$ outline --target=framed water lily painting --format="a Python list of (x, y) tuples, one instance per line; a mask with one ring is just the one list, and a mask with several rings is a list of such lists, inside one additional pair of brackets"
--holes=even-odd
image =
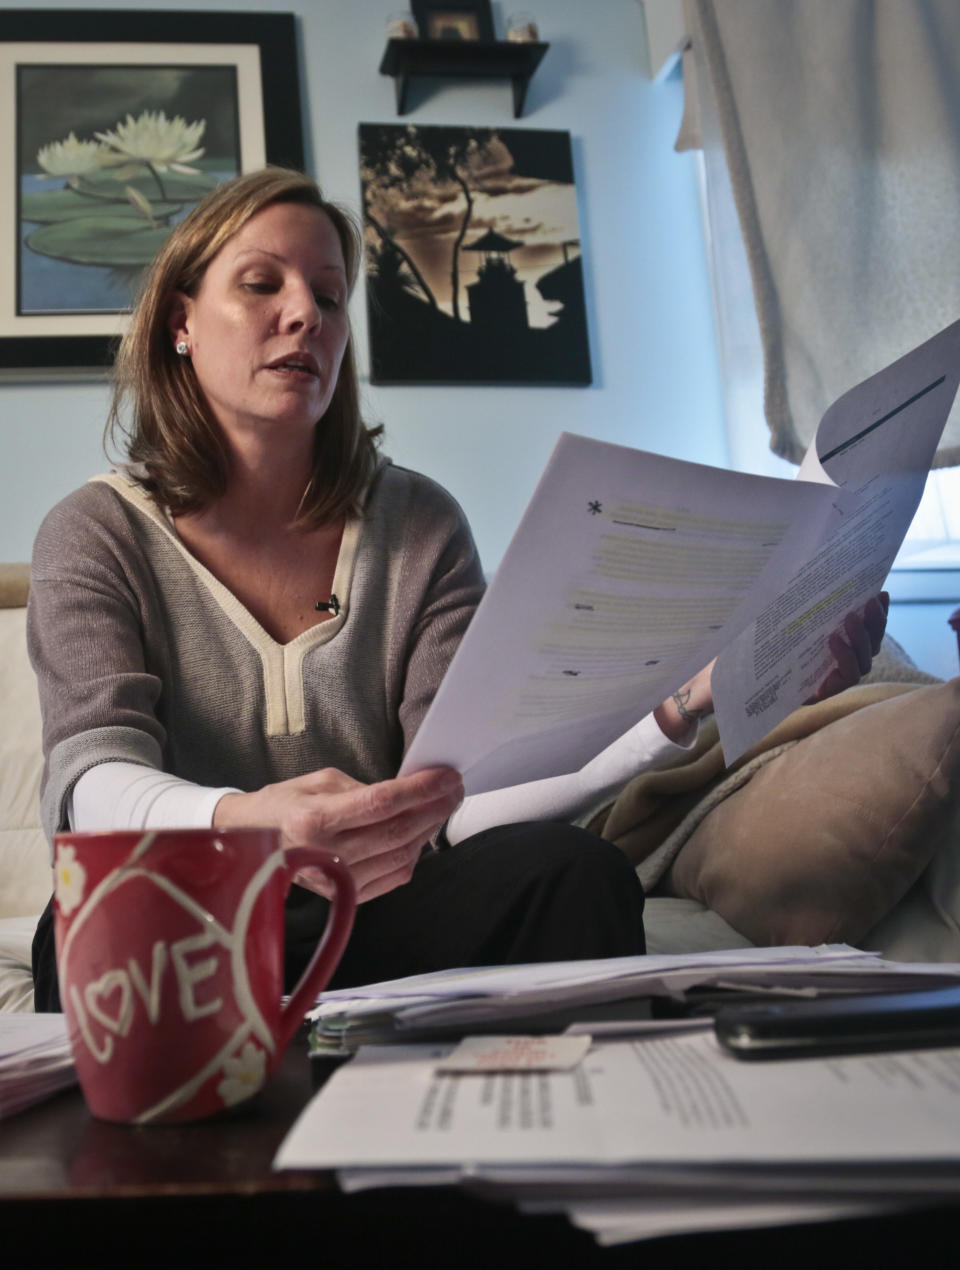
[(13, 252), (0, 266), (0, 373), (5, 377), (38, 378), (104, 371), (108, 366), (144, 271), (170, 232), (206, 192), (224, 180), (271, 162), (304, 166), (294, 17), (290, 14), (7, 10), (0, 13), (0, 117), (14, 122), (0, 134), (0, 252)]

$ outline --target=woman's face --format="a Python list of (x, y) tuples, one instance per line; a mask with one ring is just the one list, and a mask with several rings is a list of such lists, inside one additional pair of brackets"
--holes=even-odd
[(228, 435), (274, 422), (311, 430), (330, 405), (349, 334), (347, 280), (341, 244), (333, 224), (321, 209), (303, 204), (284, 203), (267, 206), (229, 240), (210, 263), (194, 298), (179, 294), (169, 322), (174, 341), (185, 340), (197, 379), (213, 412)]

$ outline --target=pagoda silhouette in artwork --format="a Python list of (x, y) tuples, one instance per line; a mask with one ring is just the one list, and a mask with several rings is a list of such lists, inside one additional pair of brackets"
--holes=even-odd
[(564, 132), (372, 125), (360, 125), (372, 382), (465, 383), (586, 385), (592, 381), (569, 135)]

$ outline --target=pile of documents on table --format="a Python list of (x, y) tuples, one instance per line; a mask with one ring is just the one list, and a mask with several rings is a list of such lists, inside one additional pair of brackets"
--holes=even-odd
[[(834, 1219), (906, 1208), (960, 1192), (960, 1048), (742, 1064), (719, 1049), (709, 1016), (592, 1021), (559, 1036), (473, 1036), (462, 1050), (453, 1039), (362, 1046), (352, 1059), (338, 1068), (292, 1129), (275, 1160), (276, 1168), (337, 1168), (344, 1189), (383, 1186), (458, 1184), (536, 1211), (562, 1211), (605, 1243), (697, 1230)], [(492, 1026), (499, 1008), (508, 1021), (542, 1019), (560, 1002), (575, 1015), (577, 994), (584, 1007), (624, 989), (674, 999), (695, 985), (819, 992), (826, 983), (865, 989), (960, 982), (960, 965), (905, 966), (843, 948), (756, 950), (460, 972), (372, 986), (365, 994), (327, 993), (319, 1010), (319, 1025), (343, 1036), (417, 1036), (424, 1021), (433, 1034), (456, 1018), (481, 1019)]]
[(569, 1024), (589, 1019), (596, 1035), (601, 1014), (661, 1028), (663, 1016), (694, 1012), (699, 993), (715, 998), (718, 993), (761, 995), (768, 992), (805, 997), (823, 993), (916, 988), (943, 985), (960, 980), (960, 966), (947, 963), (925, 964), (890, 962), (843, 944), (812, 947), (743, 948), (691, 954), (664, 954), (500, 967), (455, 969), (325, 993), (309, 1016), (312, 1020), (311, 1049), (316, 1054), (349, 1052), (364, 1044), (457, 1037), (472, 1031), (564, 1030)]
[(77, 1082), (65, 1019), (63, 1013), (41, 1014), (12, 1012), (0, 1014), (0, 1117), (9, 1116)]

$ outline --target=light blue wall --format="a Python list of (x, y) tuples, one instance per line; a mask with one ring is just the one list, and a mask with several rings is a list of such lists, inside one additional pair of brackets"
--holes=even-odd
[[(514, 122), (507, 83), (439, 85), (411, 117), (412, 122), (520, 126), (572, 132), (595, 378), (591, 389), (384, 387), (363, 386), (367, 418), (387, 425), (386, 451), (396, 460), (431, 474), (461, 499), (472, 522), (486, 569), (494, 569), (560, 431), (567, 430), (714, 464), (726, 463), (717, 366), (694, 161), (671, 150), (681, 111), (681, 82), (652, 85), (646, 78), (645, 32), (640, 0), (538, 0), (535, 13), (550, 50), (531, 83), (525, 118)], [(328, 195), (358, 207), (357, 122), (396, 121), (392, 81), (378, 74), (387, 14), (401, 7), (392, 0), (304, 0), (300, 12), (301, 71), (309, 164)], [(0, 385), (0, 560), (27, 559), (40, 518), (54, 501), (104, 467), (99, 443), (108, 400), (105, 386), (86, 383)], [(203, 10), (264, 11), (264, 0), (204, 0)], [(362, 366), (366, 367), (363, 297), (358, 295), (354, 315)], [(29, 8), (89, 7), (85, 1), (55, 0)], [(187, 5), (155, 0), (149, 8), (184, 11)], [(504, 5), (493, 3), (497, 31), (503, 32)], [(175, 29), (189, 41), (189, 19)], [(128, 0), (99, 7), (132, 9)]]

